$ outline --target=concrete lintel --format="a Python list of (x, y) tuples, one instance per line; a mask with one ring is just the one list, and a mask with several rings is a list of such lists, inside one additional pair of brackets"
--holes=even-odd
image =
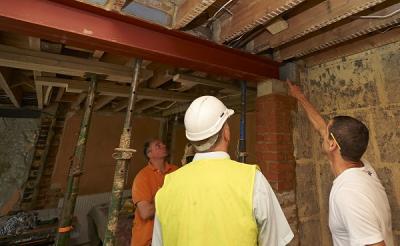
[(278, 93), (279, 94), (287, 94), (287, 89), (286, 82), (284, 81), (279, 80), (275, 79), (269, 79), (257, 83), (257, 97), (260, 97), (266, 95)]

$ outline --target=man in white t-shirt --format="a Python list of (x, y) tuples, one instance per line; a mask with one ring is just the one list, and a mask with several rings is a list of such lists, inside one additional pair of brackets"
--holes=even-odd
[(319, 133), (323, 139), (322, 147), (329, 160), (332, 171), (335, 177), (329, 199), (329, 225), (332, 235), (334, 246), (361, 246), (365, 245), (384, 246), (394, 246), (393, 240), (391, 217), (391, 213), (387, 196), (383, 187), (373, 168), (362, 156), (366, 150), (368, 144), (369, 138), (368, 128), (360, 121), (349, 116), (339, 116), (335, 117), (326, 124), (325, 120), (308, 100), (299, 87), (288, 81), (289, 92), (303, 107), (310, 121), (314, 127)]

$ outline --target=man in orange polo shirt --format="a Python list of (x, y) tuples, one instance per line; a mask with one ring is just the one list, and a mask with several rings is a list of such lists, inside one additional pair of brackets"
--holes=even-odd
[(136, 208), (132, 232), (131, 246), (150, 246), (152, 236), (155, 212), (154, 199), (156, 193), (163, 184), (165, 175), (177, 169), (177, 166), (169, 164), (166, 160), (168, 153), (166, 146), (163, 142), (158, 139), (153, 139), (153, 140), (146, 142), (144, 146), (144, 154), (149, 163), (135, 176), (132, 188), (132, 198)]

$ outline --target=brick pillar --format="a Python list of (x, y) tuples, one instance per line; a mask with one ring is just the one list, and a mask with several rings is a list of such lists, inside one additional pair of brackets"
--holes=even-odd
[(267, 80), (258, 84), (257, 88), (256, 111), (256, 154), (257, 162), (269, 182), (273, 188), (296, 237), (290, 245), (298, 245), (297, 228), (298, 219), (297, 214), (295, 190), (296, 179), (295, 174), (295, 159), (293, 153), (292, 126), (291, 111), (295, 109), (296, 101), (291, 97), (287, 95), (287, 90), (285, 85), (282, 81), (276, 80)]

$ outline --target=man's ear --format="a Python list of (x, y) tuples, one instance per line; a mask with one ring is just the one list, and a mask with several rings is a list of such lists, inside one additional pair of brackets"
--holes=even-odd
[(333, 139), (329, 139), (328, 137), (328, 149), (331, 153), (332, 152), (338, 148), (337, 144), (336, 143)]
[(225, 141), (228, 142), (230, 141), (230, 129), (228, 124), (226, 124), (228, 123), (224, 124), (223, 129), (223, 136)]

